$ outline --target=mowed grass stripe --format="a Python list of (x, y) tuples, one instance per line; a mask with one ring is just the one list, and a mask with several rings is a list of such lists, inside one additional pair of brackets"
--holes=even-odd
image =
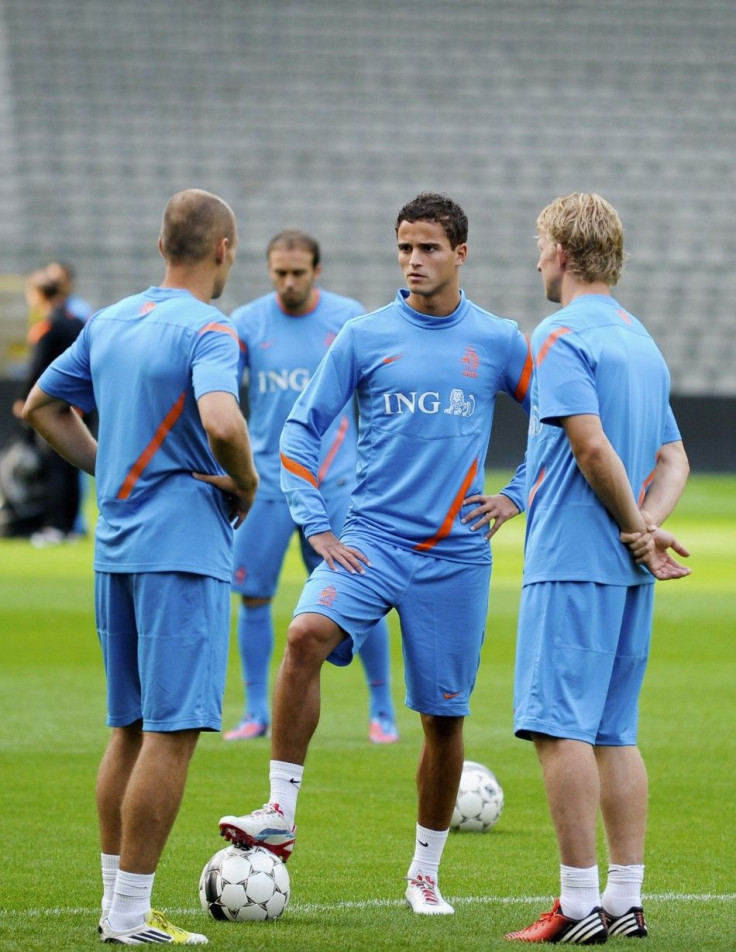
[[(407, 903), (402, 899), (372, 899), (361, 901), (352, 901), (348, 900), (331, 903), (290, 902), (284, 916), (303, 913), (310, 913), (405, 907)], [(538, 905), (551, 904), (555, 898), (551, 895), (533, 896), (448, 896), (444, 897), (454, 905)], [(0, 918), (27, 917), (35, 918), (73, 916), (82, 915), (92, 917), (99, 916), (99, 908), (56, 907), (44, 909), (30, 909), (26, 910), (0, 909)], [(674, 893), (656, 894), (643, 893), (643, 903), (730, 903), (736, 901), (736, 893), (719, 895), (705, 894), (678, 894)], [(201, 907), (167, 908), (167, 914), (171, 916), (190, 916), (201, 913)]]

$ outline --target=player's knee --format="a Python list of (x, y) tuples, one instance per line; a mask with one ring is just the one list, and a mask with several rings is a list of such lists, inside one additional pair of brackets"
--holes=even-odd
[(462, 737), (464, 717), (460, 716), (446, 716), (422, 714), (421, 718), (423, 730), (427, 741), (439, 744), (453, 743), (459, 741)]
[(304, 613), (294, 617), (289, 627), (287, 635), (287, 656), (292, 662), (304, 664), (321, 664), (341, 639), (340, 629), (329, 619), (321, 615), (310, 613)]

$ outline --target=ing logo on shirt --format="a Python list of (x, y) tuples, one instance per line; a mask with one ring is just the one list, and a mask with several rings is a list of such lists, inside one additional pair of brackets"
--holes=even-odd
[(445, 408), (438, 391), (427, 391), (422, 393), (414, 392), (407, 394), (400, 392), (383, 393), (384, 403), (384, 411), (386, 415), (391, 415), (407, 413), (411, 414), (420, 413), (431, 415), (438, 414), (442, 408), (444, 414), (467, 417), (474, 413), (476, 401), (474, 395), (470, 393), (467, 399), (464, 391), (459, 388), (452, 388)]
[(475, 349), (471, 346), (467, 346), (463, 357), (460, 362), (464, 366), (463, 375), (469, 377), (474, 378), (478, 378), (478, 369), (480, 365), (480, 359)]
[(335, 332), (331, 331), (326, 334), (324, 344), (326, 349), (330, 349), (329, 348), (337, 336)]
[(321, 591), (319, 595), (319, 603), (327, 607), (331, 607), (337, 599), (338, 594), (337, 591), (333, 585), (329, 585)]
[(263, 394), (289, 391), (299, 393), (305, 388), (310, 378), (310, 374), (307, 368), (283, 368), (257, 371), (257, 384), (258, 392)]

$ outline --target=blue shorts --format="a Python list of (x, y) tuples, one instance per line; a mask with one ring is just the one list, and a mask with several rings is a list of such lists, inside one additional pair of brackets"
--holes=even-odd
[[(257, 497), (245, 521), (235, 532), (232, 589), (245, 597), (271, 599), (276, 591), (285, 556), (294, 532), (299, 532), (302, 560), (309, 573), (322, 561), (292, 519), (285, 497), (278, 499), (261, 499)], [(329, 520), (336, 535), (341, 532), (350, 499), (351, 483), (332, 484), (326, 489), (325, 497)]]
[(620, 586), (581, 582), (541, 582), (523, 586), (519, 614), (514, 697), (514, 728), (517, 736), (527, 739), (534, 733), (581, 741), (600, 746), (627, 746), (637, 744), (638, 701), (649, 653), (653, 612), (654, 585)]
[(229, 642), (230, 600), (228, 583), (207, 576), (174, 572), (123, 574), (97, 572), (95, 578), (95, 603), (98, 633), (103, 653), (107, 679), (107, 725), (121, 728), (142, 719), (143, 730), (166, 732), (190, 729), (220, 731)]
[(449, 561), (349, 533), (340, 541), (363, 552), (371, 562), (364, 575), (353, 575), (341, 568), (335, 573), (323, 562), (314, 571), (305, 585), (294, 614), (314, 612), (329, 617), (348, 635), (327, 659), (336, 665), (349, 664), (355, 652), (359, 651), (372, 626), (392, 608), (397, 610), (401, 626), (407, 707), (421, 713), (443, 716), (466, 716), (469, 712), (469, 699), (475, 683), (483, 640), (488, 603), (491, 566), (485, 563), (473, 564)]

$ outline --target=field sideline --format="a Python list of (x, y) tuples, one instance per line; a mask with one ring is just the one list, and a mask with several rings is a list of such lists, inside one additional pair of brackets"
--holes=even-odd
[[(403, 906), (403, 877), (412, 854), (415, 804), (414, 773), (420, 737), (418, 717), (404, 708), (400, 640), (392, 614), (394, 690), (402, 741), (386, 748), (367, 743), (367, 695), (359, 662), (344, 670), (327, 667), (323, 679), (323, 715), (308, 758), (299, 806), (297, 850), (289, 863), (293, 896), (284, 917), (276, 923), (238, 925), (209, 921), (198, 906), (197, 881), (204, 862), (223, 844), (216, 833), (219, 815), (258, 807), (267, 795), (268, 741), (229, 745), (218, 735), (204, 735), (194, 759), (185, 800), (155, 881), (154, 902), (182, 925), (208, 934), (211, 949), (307, 952), (419, 949), (488, 950), (511, 948), (501, 937), (550, 906), (558, 885), (556, 852), (534, 750), (511, 734), (511, 677), (522, 555), (523, 518), (504, 527), (494, 545), (494, 573), (484, 658), (466, 731), (466, 757), (484, 762), (497, 773), (507, 796), (504, 814), (492, 833), (452, 835), (446, 849), (441, 878), (444, 894), (457, 905), (455, 917), (419, 918)], [(2, 863), (0, 874), (0, 946), (5, 952), (91, 948), (98, 945), (99, 854), (94, 803), (94, 778), (105, 742), (103, 678), (92, 613), (92, 542), (37, 552), (23, 540), (0, 540), (0, 624), (3, 664), (0, 670)], [(645, 902), (651, 933), (645, 947), (652, 950), (727, 950), (733, 948), (736, 913), (734, 677), (736, 478), (700, 475), (693, 477), (671, 527), (691, 551), (692, 578), (658, 585), (652, 660), (643, 691), (640, 742), (650, 771), (651, 797)], [(282, 637), (304, 576), (293, 549), (277, 597), (276, 637)], [(241, 703), (239, 663), (233, 641), (225, 703), (225, 726), (238, 721)], [(499, 488), (501, 474), (489, 474), (488, 490)]]

